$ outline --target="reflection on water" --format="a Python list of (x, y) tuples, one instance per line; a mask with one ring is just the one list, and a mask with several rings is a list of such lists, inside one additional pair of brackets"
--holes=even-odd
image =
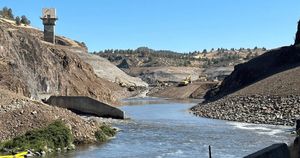
[(131, 119), (126, 122), (114, 124), (118, 127), (122, 129), (114, 139), (105, 144), (81, 147), (77, 150), (59, 155), (59, 157), (74, 157), (78, 158), (85, 157), (93, 157), (118, 158), (122, 157), (131, 158), (135, 157), (166, 158), (182, 157), (185, 158), (197, 157), (204, 158), (208, 157), (208, 145), (212, 145), (212, 156), (226, 158), (241, 157), (251, 153), (257, 150), (277, 142), (290, 142), (293, 138), (289, 133), (290, 127), (264, 125), (257, 125), (202, 118), (196, 117), (192, 115), (186, 110), (196, 103), (172, 102), (174, 101), (149, 98), (145, 99), (141, 99), (125, 100), (126, 106), (121, 107)]

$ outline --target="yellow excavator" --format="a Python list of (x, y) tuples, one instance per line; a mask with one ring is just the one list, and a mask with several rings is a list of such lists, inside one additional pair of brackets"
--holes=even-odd
[(186, 86), (192, 82), (191, 77), (191, 75), (188, 76), (183, 80), (180, 82), (179, 82), (178, 86)]
[(23, 151), (25, 152), (20, 152), (14, 155), (10, 155), (0, 156), (0, 158), (25, 158), (28, 153), (27, 151)]

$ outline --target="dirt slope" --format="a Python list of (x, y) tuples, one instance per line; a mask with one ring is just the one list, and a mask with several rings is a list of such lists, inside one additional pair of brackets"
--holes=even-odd
[(296, 67), (273, 75), (248, 86), (240, 90), (215, 101), (206, 103), (204, 104), (200, 104), (192, 108), (194, 114), (204, 117), (242, 122), (257, 123), (281, 125), (288, 125), (293, 126), (295, 122), (300, 116), (300, 67)]
[(113, 64), (108, 61), (108, 60), (101, 57), (97, 55), (89, 54), (80, 50), (74, 50), (76, 51), (72, 51), (77, 55), (84, 61), (91, 65), (93, 68), (97, 76), (107, 80), (111, 82), (118, 82), (118, 80), (123, 83), (124, 83), (129, 86), (147, 87), (149, 85), (143, 81), (139, 78), (130, 76), (118, 68)]
[[(300, 46), (290, 46), (288, 47), (283, 47), (278, 49), (272, 50), (245, 63), (235, 66), (234, 71), (224, 80), (219, 88), (211, 91), (206, 95), (206, 99), (213, 99), (220, 98), (231, 93), (232, 93), (249, 85), (265, 78), (273, 75), (280, 72), (299, 66), (300, 62)], [(291, 76), (287, 76), (281, 79), (284, 81), (288, 81)]]
[(204, 117), (220, 119), (243, 122), (258, 123), (281, 125), (294, 125), (296, 119), (299, 119), (300, 115), (300, 52), (299, 46), (290, 46), (274, 50), (267, 53), (244, 64), (237, 66), (233, 73), (224, 80), (220, 88), (212, 97), (218, 97), (223, 96), (220, 99), (195, 106), (191, 109), (194, 114)]
[(99, 124), (95, 122), (91, 121), (86, 121), (81, 118), (77, 115), (68, 110), (56, 107), (49, 106), (36, 101), (34, 101), (20, 95), (12, 93), (6, 90), (0, 89), (0, 126), (0, 141), (6, 140), (25, 133), (26, 131), (46, 126), (58, 119), (64, 121), (71, 130), (74, 136), (77, 143), (82, 143), (95, 142), (96, 140), (94, 136), (95, 131), (98, 130)]
[(248, 95), (253, 95), (257, 94), (258, 95), (272, 95), (281, 96), (296, 95), (300, 95), (300, 67), (296, 67), (291, 69), (290, 69), (277, 74), (275, 74), (269, 77), (250, 85), (232, 94), (233, 95), (237, 95), (241, 96)]
[(197, 80), (202, 73), (203, 69), (195, 67), (174, 67), (170, 66), (172, 67), (135, 67), (128, 69), (130, 70), (124, 70), (128, 72), (127, 73), (132, 75), (133, 76), (138, 76), (148, 83), (152, 84), (156, 84), (157, 81), (162, 82), (179, 82), (186, 78), (187, 76), (191, 75), (192, 79), (193, 80)]
[(202, 82), (196, 81), (186, 86), (182, 86), (178, 87), (177, 84), (167, 87), (152, 94), (149, 95), (151, 96), (158, 97), (171, 98), (182, 99), (193, 98), (198, 99), (203, 98), (204, 95), (208, 90), (217, 85), (217, 83), (215, 82)]
[[(39, 30), (27, 27), (18, 27), (1, 19), (0, 20), (0, 87), (4, 88), (28, 97), (40, 99), (48, 95), (83, 95), (93, 97), (107, 103), (112, 103), (116, 102), (116, 98), (112, 95), (112, 91), (119, 89), (118, 85), (100, 78), (95, 74), (92, 67), (86, 63), (73, 52), (73, 47), (83, 52), (87, 52), (86, 48), (75, 41), (71, 42), (62, 37), (57, 37), (58, 44), (55, 45), (42, 41), (43, 35)], [(72, 43), (78, 43), (75, 45)]]

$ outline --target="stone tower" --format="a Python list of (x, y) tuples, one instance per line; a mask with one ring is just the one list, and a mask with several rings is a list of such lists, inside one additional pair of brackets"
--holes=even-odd
[(44, 28), (44, 40), (51, 43), (55, 44), (55, 23), (57, 19), (56, 14), (56, 9), (54, 8), (43, 8), (42, 12), (42, 16), (41, 18), (43, 22)]

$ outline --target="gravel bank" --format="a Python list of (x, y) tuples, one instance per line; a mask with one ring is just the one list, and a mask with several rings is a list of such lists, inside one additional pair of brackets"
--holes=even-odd
[(191, 108), (191, 110), (195, 115), (203, 117), (218, 119), (234, 121), (251, 123), (262, 124), (285, 125), (289, 126), (293, 126), (296, 120), (300, 115), (300, 96), (295, 95), (283, 96), (270, 96), (254, 95), (249, 96), (228, 96), (218, 100), (217, 101), (204, 104), (200, 104), (196, 106)]

